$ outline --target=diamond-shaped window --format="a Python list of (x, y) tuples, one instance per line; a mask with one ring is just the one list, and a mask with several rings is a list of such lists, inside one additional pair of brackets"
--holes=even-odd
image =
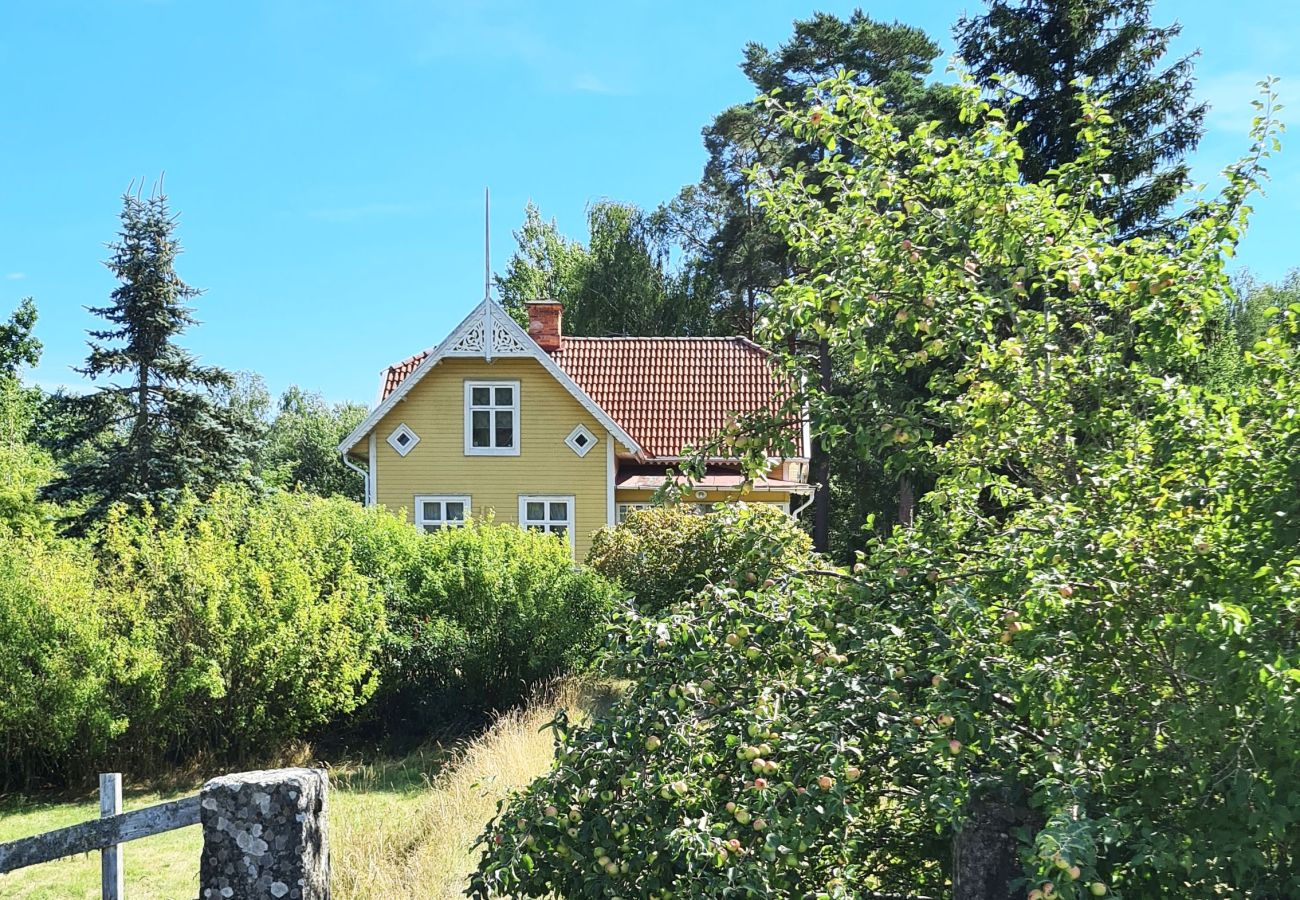
[(584, 457), (598, 442), (596, 437), (586, 427), (579, 425), (566, 437), (566, 443), (579, 457)]
[(400, 456), (405, 456), (418, 444), (420, 439), (404, 422), (388, 436), (387, 441)]

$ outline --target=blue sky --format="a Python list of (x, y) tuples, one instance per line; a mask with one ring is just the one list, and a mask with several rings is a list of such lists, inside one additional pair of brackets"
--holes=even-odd
[[(605, 197), (652, 207), (698, 177), (704, 156), (698, 133), (715, 112), (752, 94), (737, 65), (746, 40), (777, 44), (815, 8), (846, 15), (856, 4), (779, 0), (527, 3), (513, 0), (276, 2), (172, 0), (9, 1), (0, 40), (5, 137), (0, 147), (0, 316), (29, 294), (39, 303), (45, 357), (31, 378), (46, 386), (76, 385), (92, 318), (83, 307), (102, 303), (115, 284), (101, 264), (127, 184), (166, 171), (166, 187), (181, 218), (181, 275), (208, 292), (196, 303), (201, 324), (185, 341), (209, 363), (262, 373), (275, 393), (296, 382), (333, 400), (371, 401), (381, 366), (438, 341), (482, 295), (482, 191), (493, 189), (493, 268), (503, 268), (529, 198), (571, 235), (582, 236), (586, 204)], [(1282, 101), (1298, 97), (1300, 7), (1269, 0), (1156, 0), (1155, 19), (1182, 21), (1181, 53), (1200, 47), (1197, 93), (1214, 104), (1194, 174), (1206, 182), (1244, 150), (1255, 81), (1268, 73), (1283, 76)], [(1300, 150), (1274, 159), (1273, 182), (1242, 248), (1241, 263), (1270, 280), (1300, 263), (1293, 232), (1300, 210)], [(972, 0), (890, 0), (865, 7), (873, 17), (925, 27), (951, 51), (950, 25)]]

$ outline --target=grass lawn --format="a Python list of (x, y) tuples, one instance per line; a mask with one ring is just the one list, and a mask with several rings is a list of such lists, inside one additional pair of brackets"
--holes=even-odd
[[(383, 898), (444, 898), (458, 897), (475, 862), (469, 847), (495, 812), (497, 800), (549, 767), (553, 750), (553, 735), (542, 729), (562, 706), (583, 715), (603, 700), (603, 691), (566, 681), (550, 696), (501, 719), (476, 740), (450, 746), (433, 746), (400, 759), (331, 766), (330, 831), (334, 896), (343, 900), (377, 900)], [(125, 881), (128, 900), (192, 900), (197, 893), (197, 874), (201, 842), (200, 829), (192, 826), (125, 845)], [(0, 875), (0, 897), (11, 900), (99, 900), (99, 853), (92, 853)], [(55, 829), (99, 816), (96, 798), (83, 802), (50, 804), (30, 803), (0, 807), (0, 842)], [(128, 779), (127, 810), (194, 793), (198, 784), (175, 793), (131, 793)]]

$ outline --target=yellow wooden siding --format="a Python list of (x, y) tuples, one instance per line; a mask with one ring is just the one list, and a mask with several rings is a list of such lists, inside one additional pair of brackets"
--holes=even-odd
[[(607, 525), (607, 445), (611, 439), (605, 430), (535, 359), (498, 359), (490, 364), (482, 359), (450, 358), (440, 361), (376, 426), (377, 448), (376, 470), (377, 502), (413, 520), (415, 495), (469, 495), (474, 517), (494, 513), (496, 522), (518, 523), (520, 495), (574, 496), (575, 558), (585, 559), (594, 530)], [(464, 453), (464, 382), (499, 380), (520, 382), (519, 456), (477, 456)], [(387, 437), (403, 422), (421, 439), (404, 458), (388, 444)], [(599, 439), (585, 457), (579, 457), (564, 441), (579, 423)]]

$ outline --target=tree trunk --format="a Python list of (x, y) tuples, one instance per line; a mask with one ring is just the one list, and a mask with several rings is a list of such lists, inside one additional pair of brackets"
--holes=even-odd
[(138, 366), (137, 407), (135, 414), (134, 432), (132, 438), (134, 443), (135, 483), (133, 487), (136, 491), (145, 492), (145, 486), (150, 480), (147, 470), (151, 456), (151, 440), (149, 436), (149, 368), (147, 363), (141, 362)]
[(915, 497), (914, 487), (910, 476), (904, 474), (899, 481), (899, 493), (897, 523), (900, 527), (909, 528), (913, 526), (915, 511)]
[(1025, 890), (1013, 891), (1010, 885), (1024, 874), (1018, 856), (1018, 842), (1014, 834), (1015, 829), (1030, 823), (1032, 818), (1029, 810), (998, 799), (986, 798), (976, 802), (961, 829), (953, 838), (953, 900), (1003, 900), (1024, 895)]
[[(813, 440), (810, 456), (810, 480), (815, 486), (813, 528), (812, 536), (814, 549), (822, 553), (828, 552), (830, 533), (830, 454), (819, 437)], [(824, 396), (831, 394), (833, 378), (830, 353), (827, 340), (821, 339), (818, 345), (819, 371), (819, 391)]]

